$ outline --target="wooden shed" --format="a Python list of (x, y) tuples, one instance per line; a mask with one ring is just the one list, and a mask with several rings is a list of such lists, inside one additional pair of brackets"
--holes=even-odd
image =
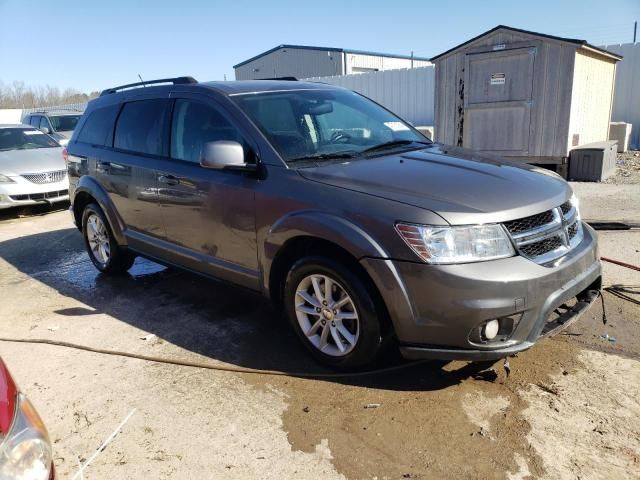
[(563, 38), (502, 26), (498, 26), (433, 58), (436, 68), (435, 93), (435, 140), (442, 143), (461, 146), (537, 164), (565, 164), (570, 151), (575, 146), (607, 140), (613, 97), (616, 63), (623, 57), (589, 44), (583, 40)]

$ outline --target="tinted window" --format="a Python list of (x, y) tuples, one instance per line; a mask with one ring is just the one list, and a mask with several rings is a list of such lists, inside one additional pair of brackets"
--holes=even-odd
[(40, 121), (39, 128), (42, 129), (46, 129), (50, 128), (49, 123), (46, 117), (40, 117)]
[(113, 129), (116, 117), (120, 108), (119, 104), (98, 109), (90, 113), (77, 139), (78, 142), (101, 146), (111, 146), (113, 134)]
[(165, 133), (167, 129), (169, 100), (154, 99), (125, 103), (117, 122), (114, 143), (114, 147), (129, 151), (155, 155), (163, 155)]
[(66, 115), (62, 116), (48, 116), (55, 131), (73, 131), (77, 125), (78, 122), (81, 116), (79, 115)]
[(42, 117), (38, 116), (32, 116), (30, 119), (30, 125), (31, 125), (37, 128), (39, 127), (40, 119)]
[(188, 100), (176, 100), (173, 117), (171, 137), (171, 157), (192, 162), (200, 162), (202, 146), (207, 142), (224, 140), (242, 142), (241, 135), (231, 122), (216, 109), (208, 105)]
[(50, 137), (38, 130), (30, 128), (4, 128), (0, 130), (0, 151), (33, 149), (38, 148), (59, 147), (59, 144)]

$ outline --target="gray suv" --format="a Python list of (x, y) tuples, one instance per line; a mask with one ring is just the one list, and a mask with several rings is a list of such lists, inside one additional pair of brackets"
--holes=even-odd
[(72, 111), (43, 111), (41, 112), (33, 112), (25, 116), (22, 121), (23, 124), (31, 125), (54, 138), (61, 146), (66, 146), (70, 138), (82, 115), (82, 112)]
[(567, 183), (553, 172), (431, 142), (391, 112), (357, 93), (325, 84), (275, 80), (198, 83), (188, 76), (114, 88), (91, 101), (64, 153), (68, 165), (72, 217), (83, 235), (90, 258), (100, 271), (111, 275), (128, 271), (137, 255), (260, 291), (282, 309), (302, 342), (317, 359), (335, 368), (354, 369), (372, 363), (388, 345), (397, 345), (406, 358), (494, 360), (522, 351), (576, 319), (597, 297), (602, 282), (595, 232), (580, 220), (578, 203)]

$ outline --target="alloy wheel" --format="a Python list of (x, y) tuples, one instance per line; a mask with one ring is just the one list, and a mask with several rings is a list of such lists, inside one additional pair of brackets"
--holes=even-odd
[(304, 278), (299, 284), (296, 290), (295, 303), (295, 311), (300, 328), (311, 344), (325, 354), (338, 357), (346, 355), (351, 352), (358, 342), (359, 334), (359, 318), (354, 302), (342, 285), (327, 275), (313, 274)]
[(109, 262), (111, 255), (109, 234), (105, 225), (101, 218), (97, 215), (92, 213), (88, 218), (86, 223), (87, 229), (86, 235), (92, 253), (96, 260), (105, 265)]

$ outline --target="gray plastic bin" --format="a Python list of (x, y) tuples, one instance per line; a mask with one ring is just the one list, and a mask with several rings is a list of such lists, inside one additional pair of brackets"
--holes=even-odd
[(591, 181), (598, 182), (604, 180), (615, 172), (617, 152), (617, 142), (609, 140), (582, 145), (571, 150), (570, 154), (569, 169), (569, 179), (577, 181)]

